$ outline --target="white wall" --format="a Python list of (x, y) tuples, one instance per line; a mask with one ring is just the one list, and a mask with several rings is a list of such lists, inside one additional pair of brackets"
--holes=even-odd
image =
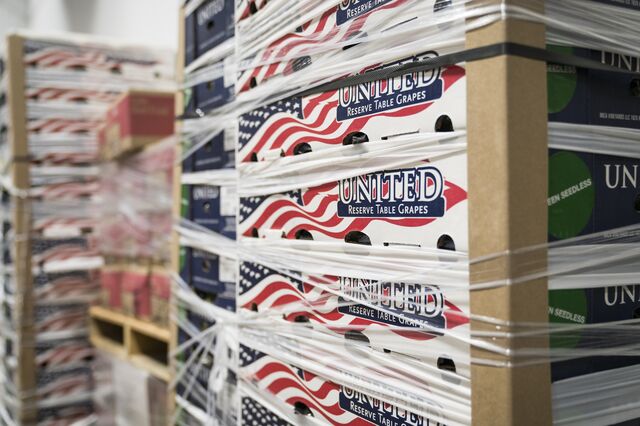
[(20, 0), (0, 0), (0, 39), (4, 39), (5, 35), (13, 30), (25, 27), (27, 24), (28, 10), (26, 1)]
[[(131, 43), (167, 47), (176, 50), (178, 35), (178, 10), (181, 0), (29, 0), (29, 28), (35, 31), (47, 33), (65, 31), (87, 33), (121, 39)], [(27, 0), (12, 0), (16, 2), (27, 2)]]

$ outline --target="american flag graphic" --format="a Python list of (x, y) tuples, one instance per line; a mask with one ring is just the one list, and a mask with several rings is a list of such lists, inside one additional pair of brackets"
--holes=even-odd
[(30, 152), (32, 163), (39, 165), (84, 165), (94, 163), (98, 158), (98, 151), (96, 150), (89, 152)]
[(244, 396), (241, 401), (241, 425), (252, 426), (294, 426), (277, 415), (252, 398)]
[[(393, 129), (394, 121), (419, 114), (428, 109), (435, 101), (429, 101), (392, 109), (369, 115), (339, 121), (337, 114), (339, 102), (339, 90), (333, 90), (301, 98), (294, 97), (261, 107), (242, 115), (239, 124), (239, 154), (242, 162), (252, 161), (252, 153), (261, 159), (266, 151), (279, 150), (287, 156), (292, 155), (295, 147), (302, 143), (334, 145), (342, 144), (343, 140), (349, 133), (366, 130), (366, 125), (373, 120), (383, 119), (386, 128)], [(447, 92), (454, 84), (465, 77), (465, 69), (456, 65), (442, 69), (443, 93)], [(369, 134), (369, 140), (377, 140), (384, 135)]]
[(45, 302), (49, 300), (60, 300), (68, 298), (81, 297), (89, 298), (95, 296), (99, 288), (99, 281), (93, 274), (85, 271), (78, 271), (68, 273), (52, 274), (40, 273), (35, 278), (36, 287), (34, 291), (36, 298), (39, 302)]
[(87, 392), (91, 390), (93, 385), (92, 376), (92, 370), (88, 367), (67, 369), (51, 372), (45, 372), (40, 374), (38, 378), (38, 394), (40, 398), (47, 398), (67, 396), (83, 392)]
[(97, 180), (85, 180), (87, 181), (73, 182), (69, 182), (59, 183), (36, 187), (32, 188), (31, 194), (35, 197), (41, 198), (45, 200), (55, 200), (70, 199), (85, 198), (93, 196), (100, 190), (101, 186), (100, 182)]
[[(309, 55), (315, 49), (325, 46), (329, 46), (350, 40), (361, 34), (368, 19), (379, 11), (398, 7), (408, 2), (408, 0), (394, 0), (385, 2), (379, 1), (366, 13), (340, 24), (337, 20), (339, 6), (335, 6), (325, 12), (320, 16), (307, 22), (295, 31), (289, 33), (272, 43), (251, 59), (256, 65), (240, 73), (235, 87), (241, 92), (249, 90), (252, 86), (252, 81), (258, 84), (280, 74), (288, 75), (304, 68), (310, 64), (313, 59)], [(283, 58), (294, 58), (284, 62)]]
[(38, 413), (38, 426), (70, 426), (83, 419), (91, 415), (94, 411), (91, 402), (87, 402), (86, 401), (71, 405), (40, 409)]
[[(343, 240), (350, 231), (365, 231), (370, 224), (377, 222), (385, 222), (401, 228), (421, 228), (427, 226), (438, 219), (433, 217), (415, 217), (411, 218), (395, 217), (339, 217), (337, 211), (337, 207), (339, 199), (337, 181), (320, 186), (263, 197), (246, 197), (240, 199), (239, 212), (239, 223), (241, 236), (252, 237), (257, 229), (259, 235), (263, 235), (265, 230), (280, 230), (284, 238), (293, 239), (298, 231), (303, 230), (309, 231), (315, 239)], [(467, 193), (463, 188), (445, 179), (444, 197), (447, 211), (467, 199)]]
[(52, 46), (26, 52), (23, 58), (25, 66), (36, 68), (47, 68), (77, 70), (120, 71), (120, 64), (116, 61), (110, 59), (106, 53), (94, 48), (85, 50), (75, 49), (68, 49), (58, 46)]
[(45, 306), (41, 305), (36, 308), (35, 317), (36, 315), (36, 329), (38, 333), (66, 330), (75, 330), (87, 327), (88, 314), (86, 305), (79, 305)]
[[(244, 380), (254, 383), (261, 391), (270, 393), (280, 400), (290, 405), (293, 414), (303, 406), (316, 418), (322, 419), (333, 425), (347, 425), (363, 426), (381, 424), (386, 424), (381, 422), (373, 423), (345, 409), (341, 404), (343, 394), (341, 386), (316, 375), (281, 362), (268, 355), (255, 356), (251, 354), (252, 362), (246, 362), (241, 367), (241, 375)], [(241, 346), (241, 358), (243, 357), (242, 352), (248, 348)]]
[(98, 220), (94, 218), (90, 218), (82, 217), (78, 218), (60, 217), (50, 217), (46, 218), (40, 219), (33, 218), (33, 231), (37, 233), (42, 233), (46, 230), (56, 228), (58, 229), (63, 228), (71, 230), (88, 230), (93, 228), (98, 224)]
[(100, 254), (98, 250), (90, 244), (86, 238), (72, 238), (68, 239), (36, 239), (32, 240), (32, 255), (33, 253), (32, 263), (36, 265), (50, 261), (65, 260), (73, 258), (82, 258), (99, 256)]
[(78, 134), (85, 134), (94, 133), (102, 123), (102, 120), (80, 119), (71, 119), (58, 117), (60, 118), (46, 118), (29, 120), (27, 127), (28, 133), (37, 134), (65, 133)]
[(81, 89), (72, 88), (74, 89), (52, 87), (28, 87), (25, 94), (26, 98), (33, 101), (44, 102), (92, 102), (110, 104), (119, 96), (119, 92)]
[[(239, 304), (243, 309), (252, 310), (256, 307), (261, 314), (277, 308), (286, 309), (288, 305), (291, 312), (286, 313), (285, 319), (293, 322), (302, 315), (313, 323), (322, 325), (332, 332), (344, 334), (351, 330), (365, 331), (373, 326), (377, 329), (373, 336), (379, 336), (381, 327), (387, 328), (391, 334), (404, 341), (397, 343), (409, 345), (416, 342), (437, 338), (440, 334), (435, 332), (405, 330), (404, 328), (411, 327), (420, 328), (418, 324), (412, 324), (406, 321), (402, 326), (346, 313), (344, 307), (352, 305), (362, 306), (351, 300), (342, 298), (339, 278), (325, 275), (321, 277), (305, 276), (304, 281), (290, 277), (258, 263), (244, 262), (240, 264), (239, 293)], [(451, 329), (468, 324), (468, 316), (450, 300), (445, 300), (446, 309), (441, 317), (419, 317), (421, 321), (436, 329), (440, 328)], [(391, 308), (379, 307), (380, 311), (409, 317), (414, 316)], [(406, 294), (407, 302), (411, 301), (411, 294)], [(373, 290), (363, 288), (364, 293)], [(393, 327), (401, 327), (404, 329), (393, 329)]]
[(95, 348), (85, 339), (80, 340), (58, 341), (56, 343), (38, 347), (36, 357), (36, 364), (39, 369), (56, 369), (71, 364), (75, 364), (82, 362), (90, 361), (95, 354)]

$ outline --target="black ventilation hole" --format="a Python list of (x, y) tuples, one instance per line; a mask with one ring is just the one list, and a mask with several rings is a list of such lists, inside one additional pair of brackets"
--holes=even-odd
[(358, 231), (350, 231), (345, 237), (345, 242), (347, 243), (354, 244), (371, 246), (371, 242), (368, 236), (362, 232)]
[(254, 227), (255, 228), (252, 228), (251, 232), (251, 236), (254, 238), (259, 238), (259, 234), (258, 229)]
[(437, 361), (437, 365), (438, 369), (455, 373), (456, 371), (456, 367), (454, 362), (452, 359), (443, 357), (439, 357)]
[(300, 401), (298, 401), (294, 403), (294, 410), (296, 414), (298, 414), (306, 416), (313, 416), (313, 414), (309, 408), (306, 404)]
[(366, 344), (370, 344), (370, 341), (368, 337), (361, 332), (356, 330), (349, 330), (345, 333), (345, 337), (348, 341), (349, 340), (366, 343)]
[(251, 1), (249, 4), (249, 6), (250, 14), (254, 14), (257, 13), (258, 9), (255, 3), (256, 2)]
[(295, 239), (300, 240), (313, 240), (313, 236), (312, 235), (309, 231), (302, 229), (300, 230), (298, 230), (295, 234)]
[(205, 202), (203, 206), (203, 208), (204, 212), (208, 214), (209, 213), (211, 212), (211, 204), (209, 202)]
[(455, 245), (455, 243), (451, 236), (447, 235), (448, 234), (444, 234), (439, 237), (439, 238), (437, 242), (437, 247), (438, 249), (454, 251), (456, 250)]
[(250, 88), (254, 88), (258, 85), (257, 81), (255, 77), (251, 77), (249, 84)]
[(202, 267), (203, 271), (208, 273), (209, 272), (211, 271), (211, 265), (212, 267), (210, 260), (205, 259), (205, 260), (202, 261)]
[(636, 97), (640, 97), (640, 79), (636, 78), (633, 78), (630, 84), (630, 92), (631, 96)]
[(251, 153), (250, 157), (250, 161), (253, 162), (258, 162), (258, 160), (257, 153), (253, 152), (254, 153)]
[[(86, 71), (86, 66), (82, 65), (75, 65), (71, 67), (72, 70), (79, 71)], [(113, 70), (112, 71), (113, 73)]]
[(637, 194), (634, 204), (634, 208), (636, 212), (640, 213), (640, 194)]
[(307, 143), (302, 143), (297, 145), (296, 145), (293, 151), (294, 156), (295, 155), (299, 155), (308, 153), (312, 152), (312, 150), (311, 146)]
[(295, 30), (296, 33), (302, 33), (304, 30), (302, 26), (298, 26)]
[(250, 310), (254, 312), (258, 312), (258, 305), (256, 303), (252, 303), (250, 307)]
[(368, 136), (364, 133), (359, 131), (355, 132), (352, 132), (345, 136), (343, 140), (343, 145), (361, 144), (362, 143), (368, 142), (369, 140)]
[(434, 12), (438, 12), (442, 10), (444, 10), (452, 6), (452, 0), (436, 0), (435, 4), (434, 5)]
[(451, 118), (447, 115), (442, 115), (436, 120), (435, 127), (435, 131), (438, 132), (453, 132), (454, 130), (453, 124)]
[(205, 144), (204, 149), (206, 152), (211, 152), (213, 149), (213, 144), (212, 142), (207, 142), (209, 143)]
[(213, 29), (215, 25), (215, 21), (211, 20), (210, 19), (207, 23), (206, 28), (207, 26), (207, 30), (211, 30)]
[(214, 87), (214, 82), (212, 81), (210, 81), (206, 83), (206, 86), (207, 90), (211, 91)]
[[(366, 37), (368, 33), (364, 32), (365, 33), (358, 31), (349, 36), (349, 39), (356, 39), (362, 37)], [(346, 45), (341, 49), (344, 51), (356, 46), (360, 44), (361, 43), (354, 43), (352, 44)]]
[(391, 350), (384, 348), (383, 347), (383, 352), (386, 353), (391, 353)]
[(294, 317), (294, 322), (299, 323), (308, 323), (310, 322), (309, 318), (305, 315), (298, 315)]

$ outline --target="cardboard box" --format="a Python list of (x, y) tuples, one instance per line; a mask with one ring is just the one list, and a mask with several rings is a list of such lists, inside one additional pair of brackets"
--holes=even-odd
[(150, 280), (151, 292), (151, 321), (162, 326), (166, 326), (169, 322), (171, 290), (171, 281), (169, 269), (167, 266), (162, 263), (154, 263), (151, 268)]
[[(240, 26), (238, 33), (244, 44), (249, 45), (253, 48), (246, 52), (241, 49), (239, 53), (244, 56), (240, 60), (246, 65), (239, 75), (236, 87), (237, 92), (243, 92), (261, 85), (267, 80), (280, 76), (288, 76), (304, 69), (313, 63), (332, 64), (336, 61), (360, 58), (369, 53), (376, 52), (376, 64), (399, 59), (392, 48), (383, 52), (376, 44), (368, 41), (358, 44), (357, 37), (374, 37), (387, 30), (417, 19), (422, 22), (436, 16), (438, 12), (448, 9), (451, 3), (432, 0), (419, 4), (409, 4), (403, 0), (384, 0), (376, 1), (346, 0), (315, 16), (297, 28), (291, 23), (286, 34), (260, 33), (259, 38), (254, 37), (249, 27)], [(354, 40), (347, 53), (344, 45), (338, 44)], [(380, 59), (382, 53), (387, 53), (390, 57)], [(297, 57), (291, 58), (293, 52), (297, 53)], [(307, 10), (300, 10), (300, 15), (304, 14)], [(246, 27), (245, 34), (239, 33)], [(335, 78), (342, 77), (338, 73)]]
[[(558, 290), (549, 291), (549, 321), (555, 323), (585, 325), (630, 320), (640, 318), (640, 284), (584, 289)], [(552, 381), (633, 365), (640, 363), (640, 356), (611, 356), (587, 357), (552, 363)], [(550, 340), (552, 348), (578, 349), (582, 348), (593, 349), (606, 345), (608, 331), (604, 330), (580, 333), (572, 332), (566, 335), (560, 334), (553, 335)]]
[(189, 219), (199, 225), (212, 231), (232, 239), (236, 238), (236, 225), (237, 197), (236, 188), (231, 186), (194, 185), (190, 187), (190, 200), (189, 204), (190, 214)]
[[(466, 154), (452, 154), (434, 159), (428, 162), (416, 160), (416, 165), (398, 170), (386, 170), (313, 187), (265, 196), (240, 198), (238, 232), (243, 237), (282, 238), (327, 241), (343, 241), (363, 245), (386, 246), (411, 246), (468, 251), (467, 221), (468, 223), (466, 160)], [(393, 175), (398, 188), (403, 184), (421, 186), (420, 195), (399, 191), (376, 192), (376, 186), (381, 183), (384, 189)]]
[(221, 75), (209, 81), (194, 86), (195, 96), (195, 107), (202, 113), (206, 113), (227, 104), (233, 100), (235, 96), (235, 91), (234, 86), (235, 80), (233, 72), (234, 68), (233, 57), (227, 57), (216, 64), (220, 69), (216, 71)]
[[(455, 292), (433, 285), (379, 282), (375, 280), (346, 277), (301, 275), (301, 279), (297, 279), (256, 263), (242, 262), (240, 266), (238, 293), (238, 305), (240, 309), (274, 317), (274, 309), (288, 309), (282, 316), (282, 320), (297, 323), (309, 323), (322, 332), (344, 337), (347, 345), (362, 342), (379, 351), (398, 353), (418, 358), (433, 367), (455, 372), (463, 376), (469, 376), (469, 345), (460, 340), (460, 336), (469, 335), (469, 297), (467, 292), (461, 291)], [(456, 337), (449, 335), (455, 329)]]
[(105, 264), (100, 271), (101, 293), (100, 298), (102, 306), (118, 311), (122, 309), (122, 301), (123, 269), (124, 265), (114, 259), (107, 259)]
[(240, 425), (250, 424), (255, 421), (258, 424), (277, 426), (292, 426), (291, 424), (278, 414), (273, 411), (250, 396), (241, 394), (240, 401)]
[[(253, 110), (240, 116), (239, 126), (238, 153), (239, 161), (246, 162), (300, 154), (342, 144), (347, 145), (385, 139), (422, 132), (449, 131), (466, 128), (466, 81), (464, 68), (456, 65), (442, 69), (428, 71), (391, 78), (306, 96), (288, 98)], [(429, 57), (437, 55), (432, 52), (423, 56)]]
[[(275, 398), (290, 406), (290, 416), (311, 416), (331, 424), (336, 424), (336, 419), (340, 418), (340, 424), (409, 425), (426, 424), (437, 424), (434, 420), (418, 415), (370, 395), (333, 382), (320, 376), (283, 362), (276, 358), (243, 345), (240, 345), (240, 376), (254, 385), (262, 392), (270, 394), (266, 399)], [(442, 410), (434, 403), (432, 408), (433, 412), (443, 415)], [(278, 380), (281, 386), (272, 386), (273, 380)], [(423, 400), (428, 401), (430, 395), (423, 395)]]
[(54, 273), (48, 273), (41, 271), (34, 275), (34, 296), (39, 303), (45, 303), (50, 302), (54, 303), (69, 302), (93, 302), (96, 298), (96, 293), (100, 286), (99, 270), (85, 270)]
[(233, 0), (206, 0), (194, 10), (187, 10), (184, 26), (185, 32), (185, 67), (202, 55), (222, 44), (233, 37), (235, 32), (234, 17), (234, 4)]
[(190, 259), (186, 260), (190, 263), (191, 274), (191, 278), (188, 283), (196, 292), (200, 293), (201, 298), (208, 297), (210, 303), (231, 311), (235, 311), (236, 307), (236, 273), (237, 265), (235, 260), (192, 248), (190, 251)]
[(625, 127), (640, 129), (640, 79), (637, 74), (640, 70), (640, 59), (615, 53), (581, 48), (549, 46), (549, 50), (592, 60), (627, 71), (629, 74), (589, 69), (578, 68), (566, 65), (548, 64), (549, 103), (549, 121), (606, 126)]
[(46, 425), (57, 424), (71, 424), (82, 421), (94, 413), (94, 407), (93, 402), (89, 399), (69, 403), (65, 403), (51, 407), (40, 408), (38, 409), (37, 418), (38, 424)]
[(123, 312), (128, 315), (143, 319), (150, 319), (151, 315), (151, 298), (150, 275), (150, 264), (137, 264), (129, 263), (124, 266), (122, 277), (122, 300)]
[(110, 160), (129, 154), (174, 134), (175, 108), (174, 92), (169, 92), (134, 90), (130, 90), (120, 96), (107, 113), (105, 127), (101, 130), (102, 140), (100, 146), (106, 148), (101, 157), (105, 160)]
[(569, 150), (549, 149), (549, 241), (559, 240), (611, 230), (604, 238), (619, 238), (613, 229), (640, 224), (640, 159), (627, 157)]
[[(625, 238), (615, 229), (628, 226), (640, 224), (640, 216), (637, 209), (640, 160), (633, 158), (577, 151), (549, 149), (549, 242), (607, 231), (600, 241), (589, 241), (590, 244), (625, 243)], [(549, 320), (554, 323), (581, 324), (593, 324), (633, 319), (640, 317), (640, 283), (630, 285), (616, 282), (615, 275), (608, 277), (604, 273), (603, 278), (617, 285), (606, 287), (549, 291)], [(640, 357), (624, 356), (588, 357), (552, 363), (552, 377), (554, 381), (639, 363)], [(576, 335), (551, 337), (552, 347), (567, 348), (587, 348), (602, 345), (598, 340), (605, 340), (605, 334), (586, 333)], [(581, 273), (589, 274), (589, 270), (577, 272), (578, 277)]]
[(235, 167), (235, 158), (236, 132), (234, 127), (229, 127), (214, 136), (204, 145), (194, 152), (192, 156), (193, 171), (197, 172), (200, 171), (233, 168)]

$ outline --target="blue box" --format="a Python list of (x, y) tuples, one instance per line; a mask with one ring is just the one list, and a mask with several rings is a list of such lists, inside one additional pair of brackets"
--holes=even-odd
[[(576, 151), (549, 149), (549, 241), (561, 240), (627, 226), (640, 224), (640, 159)], [(610, 237), (615, 238), (614, 232)]]
[(227, 59), (223, 59), (211, 67), (216, 67), (215, 72), (216, 77), (209, 81), (198, 84), (192, 89), (195, 103), (195, 109), (202, 113), (206, 113), (222, 106), (232, 101), (235, 95), (234, 81), (234, 77), (230, 72), (229, 64), (226, 64)]
[(209, 299), (209, 302), (214, 305), (234, 312), (236, 308), (236, 296), (235, 292), (236, 274), (236, 270), (237, 266), (235, 260), (219, 256), (202, 250), (192, 249), (191, 254), (191, 279), (190, 286), (198, 293), (201, 298)]
[[(640, 210), (638, 186), (638, 171), (640, 167), (640, 159), (575, 151), (549, 149), (549, 241), (556, 241), (615, 229), (640, 223)], [(637, 285), (549, 291), (549, 315), (551, 323), (591, 324), (640, 318), (640, 283)], [(618, 356), (590, 357), (552, 363), (552, 377), (553, 381), (596, 372), (640, 363), (640, 357)], [(571, 336), (556, 336), (551, 339), (552, 347), (585, 348), (601, 346), (607, 334), (575, 334)], [(611, 232), (606, 235), (617, 243), (624, 241)], [(607, 243), (606, 237), (601, 243)]]
[(235, 168), (235, 132), (231, 129), (224, 129), (214, 136), (193, 154), (193, 170), (197, 172), (201, 171), (231, 168)]
[(196, 45), (196, 34), (195, 15), (193, 13), (185, 17), (184, 25), (185, 35), (185, 64), (184, 62), (185, 67), (195, 60), (197, 56)]
[(225, 186), (193, 185), (191, 188), (191, 195), (189, 205), (191, 212), (190, 219), (195, 223), (212, 231), (235, 240), (236, 232), (236, 219), (235, 215), (236, 195), (234, 188)]
[(599, 3), (612, 6), (633, 10), (640, 11), (640, 3), (636, 0), (628, 0), (624, 3), (620, 0), (590, 0), (593, 2)]
[[(583, 289), (557, 290), (549, 292), (550, 299), (549, 303), (550, 321), (554, 323), (577, 324), (594, 324), (636, 319), (640, 317), (640, 284), (632, 285)], [(633, 365), (640, 363), (640, 356), (592, 356), (578, 359), (552, 363), (552, 381)], [(551, 346), (558, 348), (596, 348), (606, 346), (610, 333), (605, 330), (598, 332), (587, 332), (583, 334), (572, 332), (566, 335), (553, 335), (551, 339)]]
[(624, 73), (587, 69), (580, 69), (572, 66), (548, 64), (548, 91), (549, 121), (582, 124), (633, 128), (640, 129), (640, 78), (632, 72), (640, 72), (640, 58), (625, 56), (620, 54), (580, 48), (549, 46), (550, 51), (577, 56), (612, 66), (630, 72)]
[(195, 21), (196, 49), (198, 57), (234, 36), (235, 27), (234, 16), (234, 0), (210, 0), (205, 2), (197, 8), (193, 14)]

